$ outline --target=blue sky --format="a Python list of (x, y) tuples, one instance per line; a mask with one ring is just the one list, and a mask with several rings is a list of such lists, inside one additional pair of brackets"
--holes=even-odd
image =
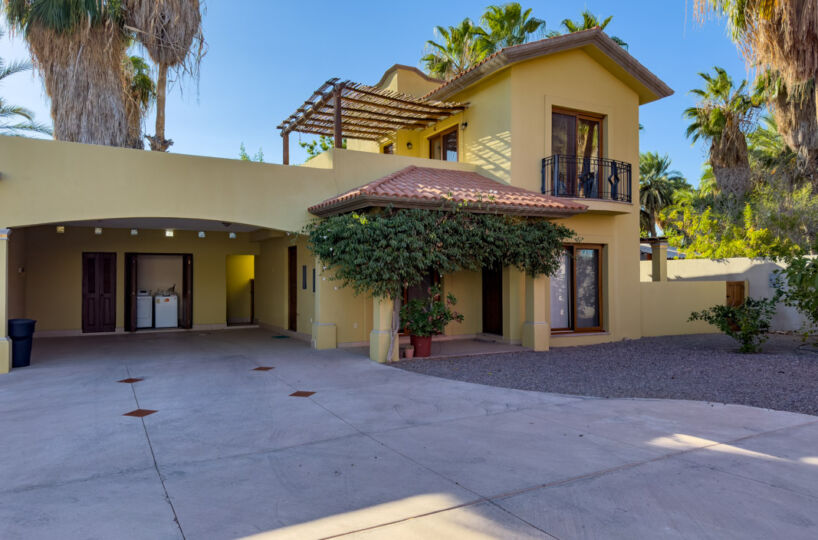
[[(204, 25), (209, 51), (202, 64), (199, 86), (189, 81), (173, 89), (167, 105), (167, 136), (175, 141), (172, 152), (235, 158), (243, 141), (251, 153), (263, 147), (266, 162), (281, 162), (281, 141), (275, 126), (301, 104), (326, 78), (337, 77), (373, 84), (394, 62), (417, 66), (426, 40), (434, 38), (434, 25), (454, 25), (467, 16), (477, 21), (490, 1), (420, 0), (405, 5), (380, 1), (333, 2), (314, 0), (308, 3), (261, 0), (209, 0)], [(693, 147), (684, 135), (685, 124), (681, 111), (695, 102), (687, 91), (700, 86), (697, 74), (720, 64), (737, 80), (747, 77), (747, 69), (720, 21), (697, 22), (692, 12), (693, 0), (581, 0), (522, 2), (554, 30), (565, 17), (576, 19), (585, 6), (600, 16), (615, 16), (607, 31), (629, 42), (629, 52), (672, 87), (675, 95), (641, 108), (641, 149), (669, 153), (676, 168), (696, 184), (707, 149), (700, 145)], [(40, 120), (48, 120), (47, 98), (38, 77), (22, 73), (9, 80), (0, 91), (8, 102), (32, 108)], [(26, 58), (28, 53), (21, 39), (7, 36), (0, 41), (0, 56), (6, 60)], [(291, 144), (292, 163), (305, 159), (296, 138)], [(153, 118), (148, 119), (148, 133), (152, 133)]]

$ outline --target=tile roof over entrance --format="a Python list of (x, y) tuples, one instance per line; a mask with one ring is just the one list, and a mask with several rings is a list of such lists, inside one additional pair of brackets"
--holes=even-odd
[(309, 212), (322, 217), (370, 207), (381, 207), (390, 206), (405, 208), (440, 208), (445, 201), (472, 203), (474, 211), (493, 212), (526, 216), (553, 217), (565, 217), (587, 211), (587, 206), (573, 201), (558, 198), (495, 181), (474, 172), (439, 169), (428, 167), (409, 166), (385, 177), (326, 200), (309, 208)]

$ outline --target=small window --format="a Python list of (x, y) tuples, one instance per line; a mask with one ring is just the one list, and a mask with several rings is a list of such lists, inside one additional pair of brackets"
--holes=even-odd
[(559, 271), (550, 279), (551, 317), (551, 326), (553, 332), (583, 332), (603, 330), (602, 311), (602, 245), (565, 245)]
[(312, 273), (312, 292), (315, 293), (316, 291), (316, 270), (317, 269), (313, 268)]
[(305, 290), (307, 289), (307, 266), (303, 264), (302, 269), (302, 289)]
[(382, 149), (382, 153), (385, 154), (394, 154), (394, 143), (390, 143), (388, 144), (383, 146)]
[(458, 125), (448, 130), (435, 135), (429, 138), (429, 158), (447, 161), (458, 161)]

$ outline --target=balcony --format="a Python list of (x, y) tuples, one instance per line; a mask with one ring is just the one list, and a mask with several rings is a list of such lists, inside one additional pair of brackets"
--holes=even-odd
[(632, 175), (630, 163), (607, 159), (568, 155), (554, 155), (542, 159), (542, 193), (558, 197), (592, 199), (630, 203), (632, 199)]

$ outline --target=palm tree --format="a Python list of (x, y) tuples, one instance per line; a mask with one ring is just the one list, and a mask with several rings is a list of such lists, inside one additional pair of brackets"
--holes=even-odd
[(479, 26), (475, 24), (468, 17), (457, 26), (446, 27), (436, 26), (436, 32), (442, 39), (442, 44), (432, 40), (427, 41), (427, 53), (421, 59), (429, 75), (436, 78), (445, 79), (457, 75), (470, 68), (485, 58), (488, 53), (488, 34)]
[[(0, 97), (0, 134), (7, 135), (22, 135), (28, 133), (37, 133), (41, 134), (52, 135), (51, 127), (35, 122), (33, 113), (25, 108), (18, 106), (7, 104), (4, 99)], [(31, 69), (31, 65), (27, 62), (14, 62), (7, 64), (0, 58), (0, 85), (7, 78), (15, 74), (27, 71)], [(0, 37), (2, 37), (2, 32), (0, 32)]]
[(753, 131), (748, 134), (749, 151), (750, 159), (764, 169), (775, 171), (780, 168), (789, 169), (795, 165), (796, 154), (785, 142), (778, 129), (776, 118), (772, 115), (766, 115), (761, 117), (759, 125)]
[(122, 65), (128, 39), (122, 28), (122, 16), (120, 0), (73, 1), (56, 0), (4, 0), (8, 21), (13, 31), (22, 33), (31, 52), (35, 67), (43, 77), (45, 88), (50, 100), (55, 139), (86, 143), (123, 146), (128, 144), (129, 133)]
[(143, 132), (143, 121), (148, 111), (155, 101), (156, 97), (156, 85), (151, 77), (150, 66), (141, 56), (126, 56), (123, 62), (123, 70), (127, 85), (127, 91), (126, 109), (128, 113), (129, 127), (129, 147), (144, 149)]
[[(580, 31), (587, 30), (597, 27), (604, 30), (612, 20), (613, 15), (601, 20), (587, 9), (581, 12), (581, 20), (575, 21), (565, 18), (561, 24), (563, 31), (556, 30), (549, 33), (547, 37), (554, 37), (565, 34), (575, 33)], [(615, 42), (622, 47), (628, 49), (628, 44), (620, 38), (615, 36), (608, 36)]]
[(759, 78), (767, 83), (766, 101), (776, 113), (780, 133), (786, 142), (798, 155), (798, 163), (803, 172), (813, 176), (818, 163), (818, 112), (815, 79), (818, 72), (818, 27), (815, 23), (815, 17), (818, 12), (818, 0), (782, 1), (760, 0), (695, 0), (696, 9), (700, 17), (711, 11), (726, 17), (731, 35), (750, 66), (758, 69)]
[(486, 48), (489, 54), (505, 47), (526, 43), (532, 35), (543, 32), (546, 24), (545, 20), (531, 17), (532, 8), (524, 10), (518, 2), (512, 2), (501, 6), (497, 5), (488, 6), (481, 20), (487, 34), (486, 38), (487, 42)]
[(723, 68), (715, 67), (715, 75), (704, 73), (699, 74), (705, 82), (705, 89), (695, 89), (690, 92), (700, 98), (698, 104), (685, 110), (683, 116), (692, 121), (685, 133), (695, 142), (701, 138), (710, 141), (709, 160), (720, 190), (742, 196), (750, 189), (750, 170), (747, 143), (745, 135), (756, 107), (746, 90), (747, 82), (743, 81), (735, 88), (732, 79)]
[(153, 151), (166, 151), (174, 142), (165, 138), (165, 108), (169, 68), (197, 77), (199, 64), (205, 52), (205, 43), (203, 38), (201, 22), (202, 18), (199, 0), (121, 0), (124, 6), (126, 27), (134, 31), (138, 39), (158, 67), (156, 86), (156, 112), (155, 135), (147, 137)]
[(640, 204), (647, 220), (647, 228), (651, 237), (656, 237), (658, 216), (662, 210), (673, 203), (675, 192), (689, 187), (681, 173), (670, 169), (671, 161), (668, 155), (661, 156), (654, 152), (641, 153), (639, 166), (640, 172)]

